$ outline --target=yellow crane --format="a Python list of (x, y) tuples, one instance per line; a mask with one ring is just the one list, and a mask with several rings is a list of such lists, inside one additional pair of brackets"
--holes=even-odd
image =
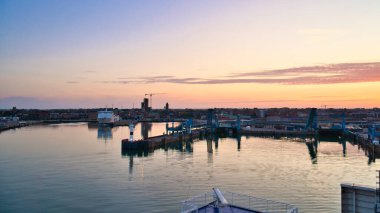
[(150, 97), (150, 105), (151, 109), (153, 109), (152, 105), (153, 107), (152, 102), (152, 96), (155, 95), (168, 94), (166, 93), (148, 93), (144, 95), (147, 96), (149, 95)]

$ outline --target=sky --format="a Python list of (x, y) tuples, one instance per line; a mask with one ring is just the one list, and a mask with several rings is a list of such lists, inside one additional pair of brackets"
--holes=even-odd
[(337, 108), (380, 107), (380, 1), (322, 0), (318, 1), (304, 0), (277, 1), (267, 0), (122, 0), (0, 0), (0, 108), (90, 108), (111, 106), (121, 108), (139, 107), (146, 93), (161, 93), (152, 96), (153, 108), (163, 108), (168, 101), (171, 108), (248, 107), (332, 107)]

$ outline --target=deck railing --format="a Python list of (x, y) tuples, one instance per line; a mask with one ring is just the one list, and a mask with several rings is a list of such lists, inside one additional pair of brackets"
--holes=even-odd
[(198, 209), (205, 206), (209, 205), (214, 202), (216, 201), (216, 199), (213, 193), (214, 192), (209, 192), (201, 194), (200, 194), (189, 199), (182, 201), (182, 204), (181, 213), (191, 213), (198, 212)]
[(224, 192), (223, 194), (225, 198), (226, 198), (230, 205), (236, 206), (252, 210), (260, 212), (271, 213), (298, 213), (298, 209), (294, 206), (290, 204), (285, 203), (256, 197), (230, 192)]
[[(245, 209), (250, 210), (254, 212), (271, 213), (298, 213), (298, 209), (294, 206), (290, 204), (251, 196), (230, 192), (223, 192), (223, 196), (225, 197), (228, 202), (229, 206), (234, 206)], [(196, 196), (186, 200), (182, 202), (182, 206), (181, 213), (197, 213), (200, 208), (210, 205), (215, 205), (217, 199), (213, 192), (208, 192)]]

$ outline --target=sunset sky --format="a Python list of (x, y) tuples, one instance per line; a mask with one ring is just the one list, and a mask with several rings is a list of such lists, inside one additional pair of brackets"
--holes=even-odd
[(357, 107), (380, 107), (380, 1), (323, 0), (319, 1), (299, 0), (280, 1), (232, 0), (122, 0), (0, 0), (0, 109), (15, 106), (19, 108), (87, 108), (111, 106), (125, 108), (139, 107), (145, 93), (166, 93), (153, 96), (153, 108), (162, 108), (167, 101), (172, 108), (243, 107), (326, 107), (348, 108)]

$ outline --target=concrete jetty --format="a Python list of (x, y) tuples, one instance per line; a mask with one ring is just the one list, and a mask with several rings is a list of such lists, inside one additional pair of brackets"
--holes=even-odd
[(197, 129), (188, 134), (182, 133), (179, 134), (165, 135), (156, 136), (141, 140), (134, 140), (132, 141), (128, 139), (123, 139), (122, 142), (122, 150), (127, 151), (148, 150), (153, 150), (159, 148), (164, 148), (169, 144), (176, 143), (182, 141), (197, 139), (202, 136), (206, 134), (204, 129)]
[(243, 129), (238, 133), (243, 136), (261, 136), (280, 137), (313, 137), (317, 135), (317, 132), (315, 131), (294, 131), (284, 130), (264, 129), (254, 129), (246, 130), (248, 129)]

